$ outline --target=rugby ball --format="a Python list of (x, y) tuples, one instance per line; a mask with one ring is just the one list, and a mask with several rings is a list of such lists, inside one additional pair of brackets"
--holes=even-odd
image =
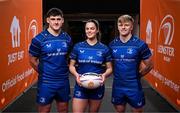
[(101, 84), (102, 79), (100, 75), (96, 73), (84, 73), (84, 74), (80, 76), (80, 80), (82, 85), (82, 87), (89, 89), (93, 89), (98, 88)]

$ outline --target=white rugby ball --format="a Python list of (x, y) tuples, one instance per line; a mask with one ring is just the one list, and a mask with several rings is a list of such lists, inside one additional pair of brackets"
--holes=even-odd
[(102, 79), (100, 75), (95, 73), (87, 73), (83, 74), (80, 78), (81, 83), (83, 87), (89, 89), (93, 89), (98, 88), (101, 84)]

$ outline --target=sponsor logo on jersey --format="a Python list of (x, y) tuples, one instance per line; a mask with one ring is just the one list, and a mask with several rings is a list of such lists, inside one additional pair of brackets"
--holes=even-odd
[(84, 50), (80, 50), (80, 53), (84, 53), (86, 51)]
[(58, 47), (57, 52), (51, 53), (46, 54), (49, 56), (55, 56), (66, 55), (68, 53), (66, 52), (61, 52), (61, 48), (59, 48)]
[(117, 49), (113, 49), (113, 53), (116, 53), (117, 51)]
[(51, 47), (51, 44), (46, 44), (46, 47), (49, 48)]

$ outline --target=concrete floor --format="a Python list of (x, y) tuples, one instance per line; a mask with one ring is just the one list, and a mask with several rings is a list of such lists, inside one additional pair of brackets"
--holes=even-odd
[[(145, 93), (146, 103), (145, 107), (144, 108), (144, 112), (164, 113), (166, 112), (173, 113), (178, 113), (178, 111), (173, 108), (167, 101), (158, 94), (155, 90), (151, 88), (145, 80), (142, 80), (143, 89)], [(12, 112), (18, 112), (16, 113), (23, 112), (37, 112), (37, 108), (35, 100), (36, 100), (36, 85), (35, 85), (32, 87), (21, 96), (14, 102), (7, 107), (4, 111), (1, 112), (5, 113)], [(110, 77), (106, 82), (106, 86), (105, 95), (100, 109), (100, 113), (111, 113), (115, 112), (115, 111), (112, 104), (111, 103), (111, 92), (112, 88), (111, 87), (112, 81), (112, 77)], [(74, 81), (74, 78), (71, 76), (70, 75), (71, 89), (71, 96), (73, 92)], [(51, 112), (56, 112), (56, 107), (54, 102), (53, 101)], [(131, 109), (129, 105), (127, 105), (127, 112), (131, 112)], [(69, 112), (72, 112), (71, 106), (72, 108), (71, 102), (72, 100), (70, 101)]]

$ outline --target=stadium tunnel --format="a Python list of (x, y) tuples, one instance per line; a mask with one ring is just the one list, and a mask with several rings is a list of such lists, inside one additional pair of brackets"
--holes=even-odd
[[(81, 0), (52, 0), (54, 1), (47, 0), (43, 0), (43, 15), (45, 16), (46, 13), (50, 8), (55, 7), (59, 8), (63, 11), (65, 19), (64, 27), (63, 29), (71, 35), (74, 44), (80, 41), (83, 41), (85, 33), (84, 32), (84, 21), (88, 19), (92, 19), (93, 18), (98, 20), (100, 24), (100, 28), (102, 36), (101, 41), (102, 42), (106, 44), (107, 44), (117, 35), (117, 31), (116, 22), (118, 17), (123, 14), (129, 14), (133, 16), (135, 20), (135, 26), (134, 33), (139, 36), (139, 24), (140, 4), (140, 0), (113, 0), (109, 1), (99, 0), (93, 0), (89, 1)], [(44, 24), (45, 22), (43, 18)]]

